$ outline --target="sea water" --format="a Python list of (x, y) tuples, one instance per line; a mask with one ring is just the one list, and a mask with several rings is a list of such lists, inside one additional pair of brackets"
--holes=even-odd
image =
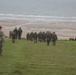
[(0, 20), (12, 19), (21, 20), (25, 20), (31, 23), (47, 23), (57, 21), (65, 22), (67, 21), (72, 22), (76, 22), (76, 0), (0, 0)]

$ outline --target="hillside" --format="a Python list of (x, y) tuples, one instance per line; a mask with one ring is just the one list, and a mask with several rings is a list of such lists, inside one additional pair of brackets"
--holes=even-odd
[(42, 42), (40, 43), (39, 41), (37, 44), (33, 42), (25, 40), (25, 39), (20, 40), (16, 40), (16, 43), (11, 43), (11, 39), (5, 39), (3, 50), (3, 56), (0, 56), (0, 75), (75, 75), (76, 73), (76, 42), (74, 41), (57, 41), (57, 45), (56, 46), (52, 46), (51, 42), (49, 47), (48, 45), (47, 47), (46, 43)]

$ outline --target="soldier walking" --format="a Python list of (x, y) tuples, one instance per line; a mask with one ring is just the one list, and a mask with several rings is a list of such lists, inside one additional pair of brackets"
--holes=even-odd
[(14, 31), (16, 35), (15, 36), (16, 40), (18, 36), (17, 37), (18, 33), (17, 27), (15, 27)]
[(21, 26), (18, 30), (18, 39), (21, 39), (22, 31)]
[(51, 39), (50, 34), (48, 30), (46, 33), (46, 38), (47, 46), (49, 46), (50, 42), (50, 37)]
[(52, 42), (54, 46), (56, 45), (57, 35), (56, 36), (55, 32), (53, 32), (52, 37)]
[(28, 40), (30, 40), (30, 35), (31, 34), (27, 33), (26, 38)]
[(15, 43), (16, 35), (15, 31), (13, 31), (12, 34), (12, 43)]
[(34, 43), (37, 43), (37, 32), (35, 32), (34, 35)]
[(4, 34), (2, 30), (2, 27), (0, 25), (0, 57), (2, 54), (2, 50), (4, 38)]

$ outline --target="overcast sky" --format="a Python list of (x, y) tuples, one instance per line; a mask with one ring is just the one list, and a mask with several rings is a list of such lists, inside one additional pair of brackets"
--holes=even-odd
[(48, 12), (52, 14), (55, 14), (53, 13), (57, 14), (55, 13), (56, 11), (58, 15), (59, 14), (62, 13), (62, 14), (66, 12), (66, 15), (68, 15), (68, 13), (69, 13), (74, 16), (75, 15), (76, 17), (75, 13), (76, 15), (76, 0), (0, 0), (0, 13), (4, 13), (2, 12), (6, 13), (4, 12), (9, 13), (11, 12), (12, 14), (12, 12), (15, 13), (18, 11), (18, 12), (21, 11), (26, 12), (24, 11), (29, 11), (30, 12), (31, 10), (31, 14), (33, 12), (39, 12), (43, 10), (45, 14)]

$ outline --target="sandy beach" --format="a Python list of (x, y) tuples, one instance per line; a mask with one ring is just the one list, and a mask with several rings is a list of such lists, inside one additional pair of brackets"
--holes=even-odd
[(3, 20), (5, 21), (1, 20), (0, 21), (0, 26), (4, 27), (3, 28), (4, 34), (7, 36), (9, 36), (9, 31), (13, 31), (13, 30), (16, 26), (17, 28), (21, 27), (23, 31), (22, 37), (26, 37), (26, 35), (27, 33), (32, 31), (35, 32), (35, 31), (38, 32), (43, 31), (47, 31), (56, 32), (57, 36), (58, 34), (58, 39), (64, 39), (75, 38), (76, 36), (76, 22), (52, 22), (44, 24), (45, 23), (40, 24), (36, 23), (31, 23), (27, 22), (24, 20)]

